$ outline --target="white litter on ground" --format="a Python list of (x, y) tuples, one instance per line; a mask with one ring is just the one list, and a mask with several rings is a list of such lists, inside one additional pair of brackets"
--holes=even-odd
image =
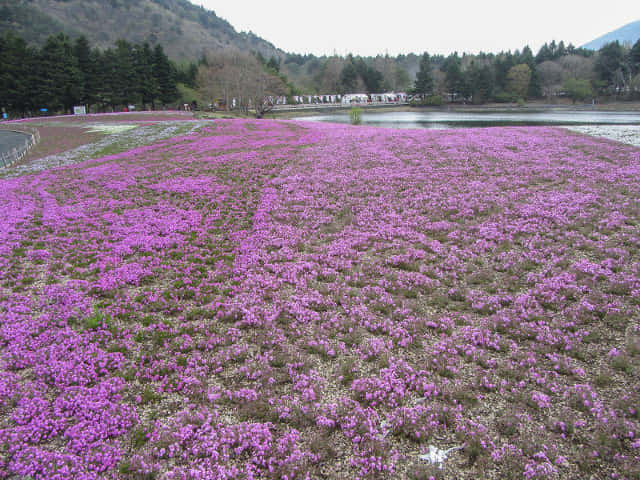
[(443, 465), (449, 454), (462, 449), (464, 446), (459, 446), (450, 448), (446, 450), (438, 449), (440, 448), (430, 445), (429, 448), (429, 452), (426, 454), (420, 455), (419, 458), (439, 467), (437, 468), (442, 468)]

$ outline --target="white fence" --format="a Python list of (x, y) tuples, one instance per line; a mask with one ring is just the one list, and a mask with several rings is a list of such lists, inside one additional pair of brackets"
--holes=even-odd
[(5, 168), (23, 159), (24, 157), (32, 147), (40, 141), (40, 135), (37, 129), (25, 128), (21, 130), (15, 129), (3, 129), (6, 130), (28, 135), (28, 137), (25, 141), (24, 145), (14, 148), (8, 152), (0, 153), (0, 168)]

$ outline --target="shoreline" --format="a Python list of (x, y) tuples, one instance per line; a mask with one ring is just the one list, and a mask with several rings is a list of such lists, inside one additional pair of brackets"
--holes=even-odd
[[(632, 112), (640, 112), (640, 102), (624, 102), (589, 104), (577, 104), (565, 103), (559, 104), (531, 102), (520, 106), (516, 103), (504, 104), (497, 103), (478, 105), (447, 104), (440, 106), (381, 105), (357, 105), (367, 112), (450, 112), (473, 113), (513, 113), (517, 112), (538, 113), (572, 111)], [(291, 119), (340, 112), (348, 112), (350, 108), (337, 105), (333, 107), (308, 108), (300, 111), (269, 112), (264, 118), (281, 119)]]

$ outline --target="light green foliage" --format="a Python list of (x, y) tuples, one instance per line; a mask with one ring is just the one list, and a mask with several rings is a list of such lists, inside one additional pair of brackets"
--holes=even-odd
[(581, 79), (570, 78), (565, 81), (563, 87), (566, 94), (572, 99), (573, 103), (577, 101), (582, 101), (592, 96), (592, 91), (590, 83), (587, 80)]
[(351, 124), (356, 125), (360, 125), (362, 121), (362, 109), (359, 107), (353, 107), (350, 111), (350, 118)]
[(527, 93), (528, 91), (532, 73), (531, 68), (525, 64), (518, 64), (510, 69), (507, 74), (507, 82), (508, 90), (516, 96), (523, 99), (527, 97)]

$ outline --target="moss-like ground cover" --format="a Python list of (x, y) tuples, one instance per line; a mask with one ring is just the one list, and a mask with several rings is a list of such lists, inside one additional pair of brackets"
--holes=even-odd
[[(550, 128), (503, 128), (445, 131), (405, 131), (274, 121), (218, 120), (197, 131), (105, 157), (0, 182), (0, 479), (256, 479), (597, 478), (638, 478), (640, 474), (640, 226), (640, 149)], [(442, 449), (458, 446), (440, 470), (419, 459), (432, 446)]]

